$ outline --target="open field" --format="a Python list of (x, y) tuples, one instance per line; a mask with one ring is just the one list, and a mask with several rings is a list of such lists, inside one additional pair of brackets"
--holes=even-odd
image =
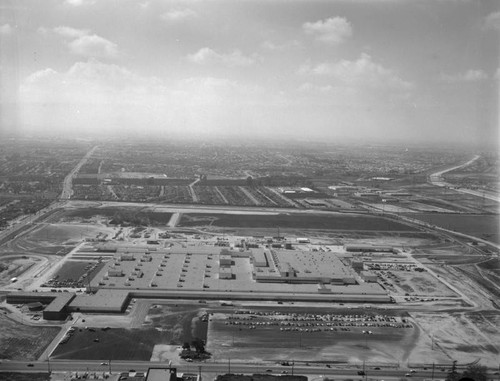
[(500, 332), (498, 328), (500, 325), (500, 314), (493, 311), (485, 311), (481, 312), (435, 312), (431, 313), (419, 312), (411, 312), (410, 315), (416, 320), (427, 336), (433, 338), (434, 345), (431, 348), (430, 356), (434, 356), (440, 354), (445, 354), (448, 358), (456, 360), (460, 363), (469, 362), (479, 358), (482, 365), (498, 366), (498, 356), (500, 353)]
[(39, 259), (20, 256), (10, 256), (7, 258), (0, 258), (0, 287), (11, 283), (11, 279), (18, 276), (26, 271), (39, 261)]
[(114, 328), (104, 331), (98, 328), (90, 330), (91, 329), (80, 328), (74, 332), (69, 341), (64, 344), (59, 344), (56, 349), (52, 352), (51, 358), (68, 359), (84, 359), (107, 360), (138, 360), (149, 361), (155, 344), (162, 343), (168, 339), (166, 335), (154, 329), (134, 329)]
[[(185, 304), (173, 305), (153, 304), (149, 310), (142, 328), (127, 329), (119, 328), (104, 329), (100, 328), (80, 328), (76, 330), (67, 343), (58, 345), (51, 357), (69, 359), (98, 359), (121, 360), (143, 360), (148, 361), (153, 357), (163, 357), (157, 353), (163, 348), (182, 346), (184, 342), (190, 342), (197, 337), (206, 341), (207, 329), (207, 324), (200, 320), (205, 311), (198, 306)], [(172, 359), (169, 351), (169, 359)]]
[(2, 313), (0, 316), (0, 325), (2, 328), (0, 331), (0, 358), (16, 360), (36, 360), (55, 337), (59, 331), (59, 328), (49, 327), (34, 327), (18, 323), (8, 318)]
[(362, 215), (344, 215), (340, 214), (336, 215), (288, 214), (267, 215), (237, 214), (213, 214), (183, 213), (178, 226), (182, 227), (201, 226), (207, 225), (223, 227), (246, 228), (290, 228), (313, 229), (338, 230), (354, 230), (385, 231), (414, 231), (417, 229), (401, 223), (378, 217)]
[(156, 212), (144, 208), (131, 206), (129, 207), (114, 207), (92, 208), (81, 208), (70, 210), (66, 210), (64, 214), (60, 217), (59, 221), (80, 221), (92, 218), (96, 216), (102, 216), (107, 218), (109, 224), (120, 224), (153, 225), (167, 225), (173, 213), (165, 212)]

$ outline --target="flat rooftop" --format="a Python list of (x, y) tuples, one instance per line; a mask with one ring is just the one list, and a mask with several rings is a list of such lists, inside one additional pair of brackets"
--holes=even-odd
[(91, 310), (103, 309), (120, 311), (129, 297), (129, 291), (121, 290), (100, 289), (94, 294), (78, 295), (69, 305), (70, 309)]

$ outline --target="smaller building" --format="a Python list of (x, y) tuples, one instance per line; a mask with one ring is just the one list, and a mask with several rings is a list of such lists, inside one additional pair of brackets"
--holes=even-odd
[(230, 254), (221, 254), (219, 257), (219, 262), (220, 266), (230, 266), (232, 263), (232, 258)]
[(124, 270), (115, 268), (112, 268), (108, 269), (108, 277), (123, 277), (124, 275), (123, 271)]
[(228, 267), (220, 267), (219, 272), (219, 279), (232, 279), (233, 277), (233, 275), (231, 267), (227, 266)]
[(146, 377), (146, 381), (177, 381), (177, 379), (176, 368), (149, 368)]
[(378, 281), (378, 278), (376, 274), (370, 271), (362, 271), (360, 274), (361, 278), (366, 282), (370, 282), (375, 283)]

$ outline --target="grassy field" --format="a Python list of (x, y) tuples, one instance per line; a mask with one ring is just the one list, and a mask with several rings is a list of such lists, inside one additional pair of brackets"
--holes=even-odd
[(36, 360), (59, 332), (59, 328), (45, 327), (33, 327), (20, 324), (10, 319), (3, 315), (0, 315), (0, 325), (2, 328), (0, 331), (0, 358), (15, 360)]
[(131, 220), (129, 221), (135, 220), (146, 221), (152, 225), (164, 225), (168, 223), (173, 213), (163, 212), (154, 212), (143, 208), (135, 207), (108, 207), (106, 208), (84, 208), (73, 210), (69, 210), (64, 212), (60, 219), (90, 219), (96, 216), (102, 216), (110, 219), (111, 220), (116, 219), (117, 216), (126, 221)]
[(288, 228), (311, 229), (334, 230), (358, 230), (381, 231), (416, 231), (412, 227), (393, 221), (379, 217), (359, 215), (333, 215), (293, 214), (260, 215), (244, 214), (211, 214), (187, 213), (182, 215), (181, 219), (177, 226), (183, 227), (202, 226), (211, 226), (241, 228)]
[(168, 339), (165, 334), (154, 329), (130, 329), (114, 328), (106, 331), (99, 329), (92, 331), (84, 329), (77, 330), (68, 342), (57, 346), (51, 357), (53, 358), (72, 359), (107, 360), (138, 360), (149, 361), (155, 344), (164, 342)]
[(159, 305), (150, 309), (146, 321), (148, 323), (146, 328), (129, 329), (113, 328), (108, 330), (96, 329), (78, 329), (67, 343), (59, 345), (53, 353), (51, 357), (66, 359), (125, 360), (140, 360), (149, 361), (155, 345), (160, 344), (181, 346), (185, 342), (190, 342), (196, 337), (206, 341), (207, 331), (207, 324), (200, 321), (199, 316), (201, 312), (200, 306), (192, 306), (186, 305), (174, 306)]

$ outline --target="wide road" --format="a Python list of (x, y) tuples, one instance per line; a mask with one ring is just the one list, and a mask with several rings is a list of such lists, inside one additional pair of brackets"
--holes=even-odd
[(456, 185), (447, 182), (443, 179), (442, 175), (448, 172), (468, 166), (480, 158), (480, 155), (475, 155), (472, 159), (462, 164), (458, 165), (433, 173), (429, 175), (429, 182), (435, 186), (444, 187), (453, 187), (457, 192), (474, 195), (474, 196), (481, 197), (492, 200), (493, 201), (500, 202), (500, 196), (496, 195), (482, 191), (473, 190), (465, 188), (456, 188)]
[[(361, 368), (352, 368), (346, 369), (322, 366), (310, 366), (300, 365), (290, 366), (234, 363), (229, 361), (225, 363), (205, 363), (171, 364), (179, 372), (202, 373), (206, 372), (218, 374), (233, 373), (242, 373), (246, 374), (261, 373), (280, 374), (284, 371), (290, 373), (308, 375), (320, 375), (336, 377), (343, 377), (349, 379), (357, 379), (364, 378), (357, 373)], [(0, 371), (46, 372), (50, 369), (52, 371), (107, 372), (117, 373), (132, 370), (146, 372), (148, 368), (168, 368), (168, 363), (140, 361), (118, 361), (100, 360), (54, 360), (42, 362), (14, 361), (2, 360)], [(382, 379), (387, 378), (402, 378), (410, 371), (406, 369), (387, 369), (375, 370), (371, 366), (365, 368), (366, 375), (370, 378)], [(419, 370), (411, 376), (421, 378), (432, 378), (433, 373), (431, 367), (426, 370)], [(442, 370), (444, 366), (435, 366), (434, 378), (444, 378), (446, 373)]]
[(72, 187), (72, 183), (73, 179), (77, 174), (82, 166), (87, 162), (97, 148), (99, 146), (95, 146), (89, 150), (86, 154), (80, 161), (65, 178), (63, 184), (63, 189), (60, 198), (62, 200), (66, 200), (70, 199), (73, 193)]

